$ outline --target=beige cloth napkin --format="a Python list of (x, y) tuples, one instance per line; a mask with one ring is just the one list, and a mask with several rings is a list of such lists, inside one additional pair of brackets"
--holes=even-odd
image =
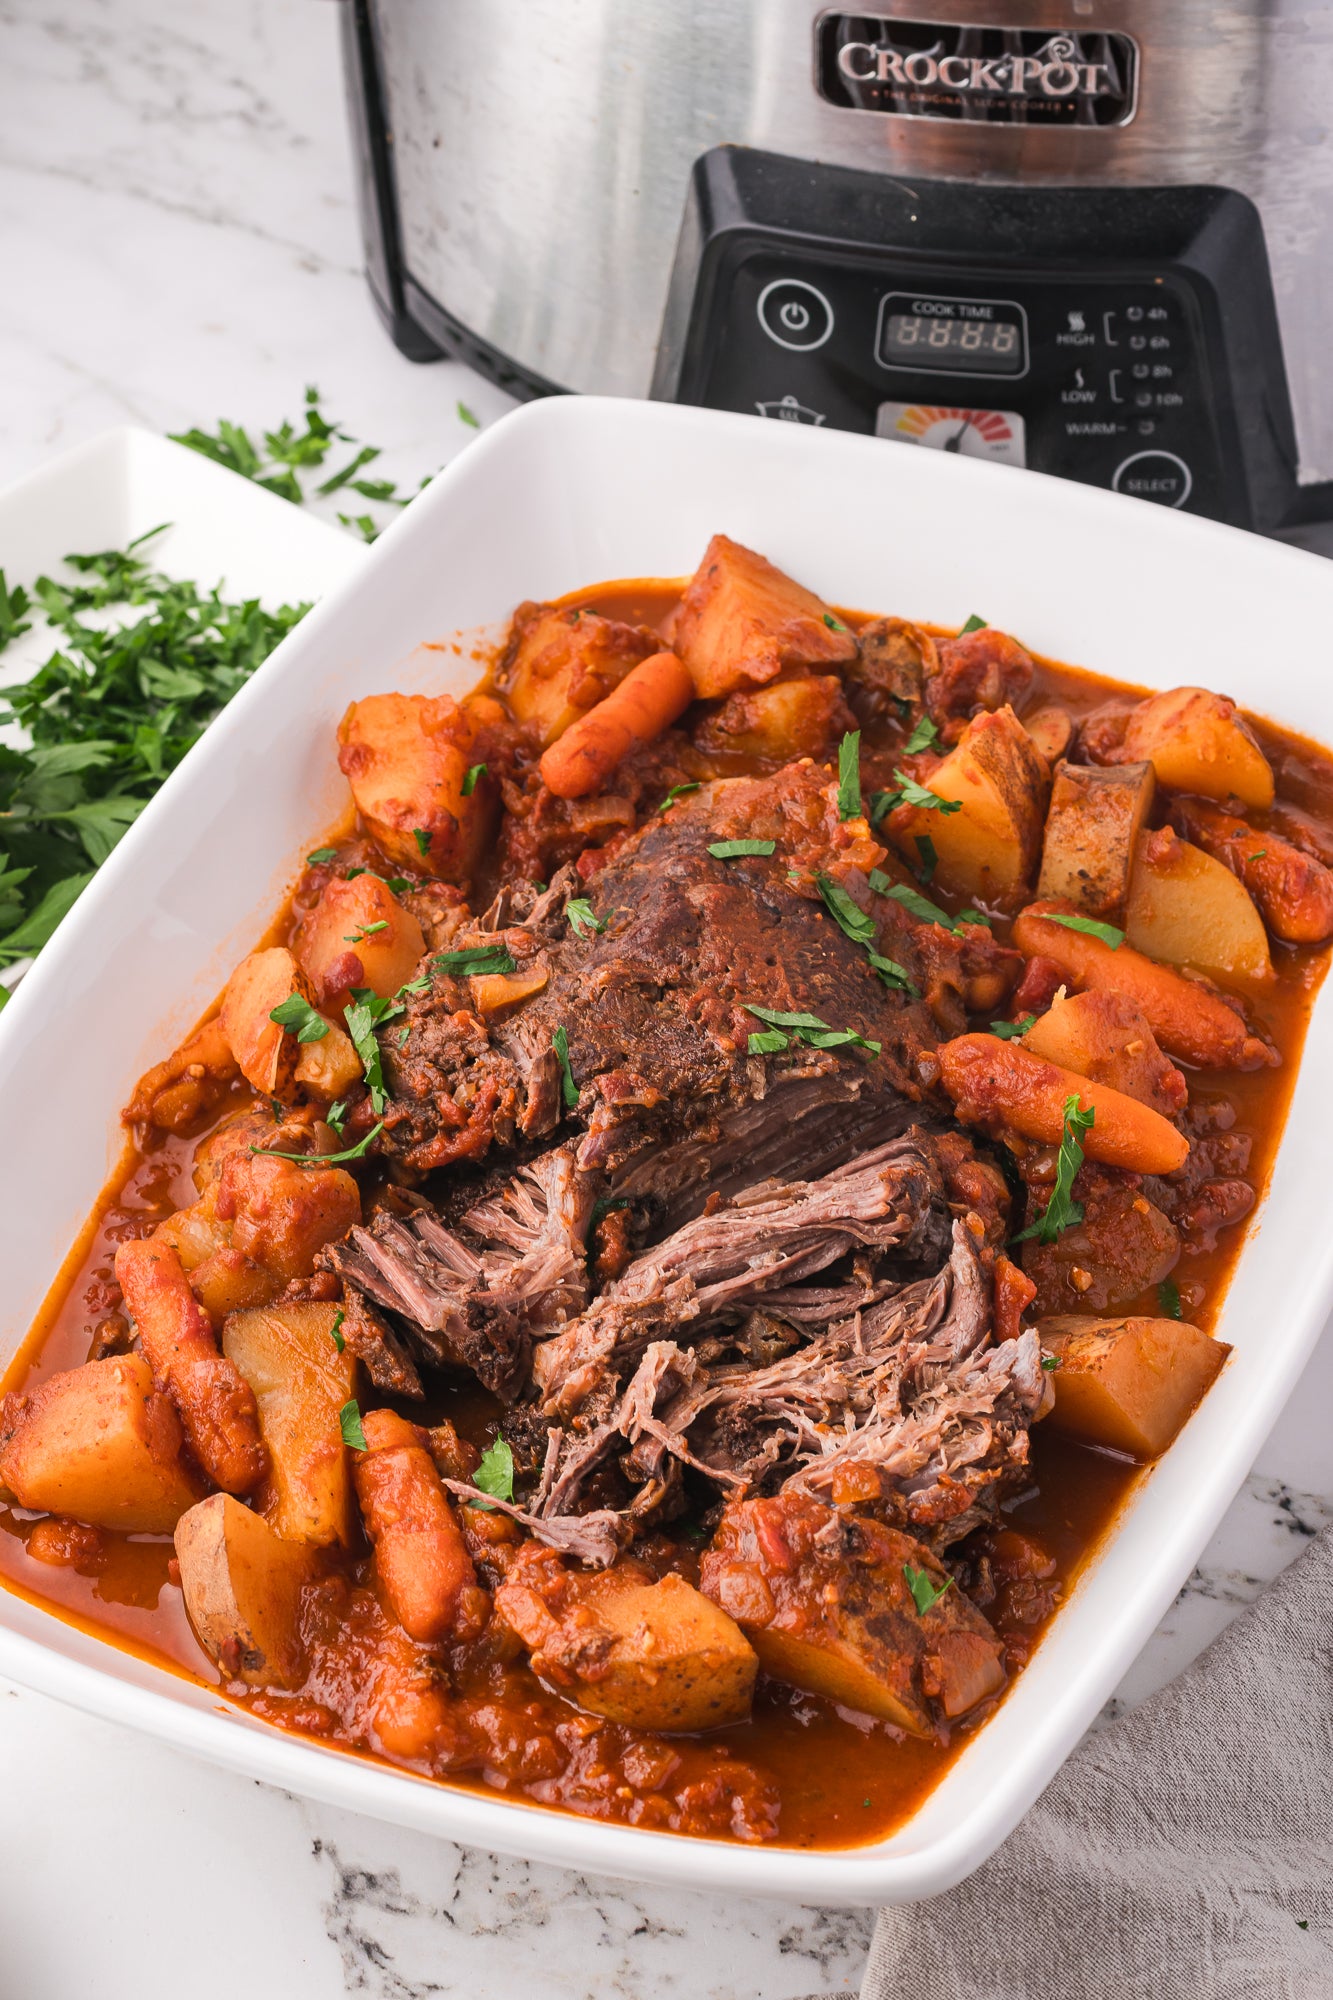
[(1333, 2000), (1333, 1530), (1329, 1530), (1176, 1681), (1123, 1719), (1087, 1737), (1008, 1841), (971, 1879), (934, 1900), (881, 1912), (860, 2000)]

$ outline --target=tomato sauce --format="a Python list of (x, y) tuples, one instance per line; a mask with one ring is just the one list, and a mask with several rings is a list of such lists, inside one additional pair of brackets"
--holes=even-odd
[[(650, 1738), (578, 1713), (542, 1686), (526, 1666), (461, 1649), (449, 1661), (461, 1711), (486, 1741), (486, 1753), (434, 1771), (449, 1781), (630, 1823), (807, 1848), (842, 1848), (882, 1839), (908, 1819), (995, 1704), (981, 1706), (945, 1741), (927, 1741), (761, 1677), (751, 1718), (703, 1739)], [(1000, 1525), (977, 1531), (960, 1550), (985, 1590), (976, 1598), (1003, 1639), (1010, 1669), (1020, 1669), (1143, 1474), (1142, 1467), (1038, 1427), (1032, 1433), (1031, 1485), (1005, 1505)], [(5, 1587), (167, 1669), (215, 1688), (221, 1684), (187, 1623), (167, 1537), (103, 1533), (93, 1559), (52, 1563), (28, 1552), (36, 1518), (0, 1503), (0, 1577)], [(156, 1133), (146, 1152), (130, 1147), (2, 1386), (19, 1389), (86, 1360), (99, 1323), (119, 1300), (111, 1265), (115, 1249), (195, 1199), (189, 1166), (199, 1139)], [(1191, 1104), (1213, 1108), (1252, 1146), (1247, 1178), (1263, 1198), (1327, 952), (1273, 945), (1278, 978), (1267, 992), (1243, 997), (1282, 1055), (1282, 1068), (1191, 1080)], [(226, 1689), (227, 1698), (269, 1721), (369, 1754), (367, 1739), (345, 1721), (385, 1620), (373, 1597), (369, 1558), (345, 1557), (327, 1587), (328, 1648), (321, 1654), (326, 1685), (289, 1696)], [(1317, 746), (1260, 720), (1250, 720), (1275, 772), (1278, 794), (1333, 854), (1333, 761)], [(1246, 1229), (1225, 1229), (1213, 1249), (1187, 1242), (1176, 1277), (1186, 1315), (1207, 1330), (1214, 1323)], [(573, 593), (562, 604), (661, 629), (680, 586), (633, 580)], [(1041, 659), (1026, 707), (1054, 701), (1079, 718), (1112, 697), (1146, 692)], [(434, 1386), (425, 1420), (446, 1416), (467, 1440), (482, 1447), (494, 1436), (500, 1406), (476, 1386)], [(694, 1546), (659, 1535), (651, 1554), (658, 1568), (698, 1574)], [(215, 1123), (247, 1106), (251, 1093), (239, 1087)], [(1126, 1310), (1158, 1313), (1156, 1295), (1144, 1295)], [(280, 941), (292, 927), (290, 908), (266, 941)]]

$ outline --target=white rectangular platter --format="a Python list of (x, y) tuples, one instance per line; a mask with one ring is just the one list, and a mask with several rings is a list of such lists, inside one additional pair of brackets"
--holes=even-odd
[[(850, 436), (689, 409), (570, 398), (530, 405), (501, 421), (444, 471), (369, 555), (228, 474), (132, 433), (90, 449), (79, 469), (120, 507), (85, 513), (58, 468), (0, 502), (0, 554), (15, 581), (51, 558), (53, 506), (60, 549), (108, 543), (198, 506), (162, 566), (275, 598), (329, 593), (238, 697), (125, 838), (0, 1018), (0, 1090), (9, 1128), (0, 1248), (6, 1280), (0, 1366), (9, 1362), (118, 1152), (117, 1113), (138, 1073), (196, 1018), (265, 926), (308, 849), (346, 802), (333, 754), (334, 728), (348, 700), (385, 688), (462, 693), (477, 673), (468, 652), (424, 645), (499, 626), (517, 602), (616, 577), (685, 575), (718, 529), (753, 546), (833, 602), (956, 625), (975, 611), (1037, 651), (1150, 687), (1203, 682), (1296, 729), (1333, 738), (1333, 696), (1321, 650), (1333, 625), (1333, 564), (1219, 526), (1044, 477)], [(908, 1824), (885, 1842), (836, 1854), (706, 1843), (608, 1826), (414, 1778), (270, 1729), (226, 1708), (212, 1692), (157, 1670), (0, 1590), (0, 1673), (284, 1788), (476, 1845), (589, 1870), (823, 1904), (910, 1900), (941, 1891), (984, 1860), (1048, 1781), (1162, 1616), (1246, 1473), (1318, 1335), (1333, 1297), (1333, 1231), (1328, 1230), (1326, 1108), (1333, 1095), (1333, 997), (1319, 999), (1279, 1164), (1232, 1285), (1220, 1332), (1237, 1350), (1212, 1392), (1137, 1494), (1012, 1693)]]

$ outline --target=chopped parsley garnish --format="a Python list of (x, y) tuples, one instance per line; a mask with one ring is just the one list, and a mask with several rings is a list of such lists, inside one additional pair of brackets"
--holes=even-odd
[(950, 931), (955, 928), (955, 922), (947, 913), (909, 885), (894, 883), (877, 868), (870, 873), (869, 882), (872, 891), (899, 903), (919, 920), (937, 924)]
[(861, 731), (845, 732), (840, 744), (838, 760), (839, 776), (837, 798), (839, 817), (844, 820), (858, 816), (862, 810), (862, 796), (859, 759)]
[(315, 850), (309, 853), (306, 858), (308, 865), (315, 866), (325, 865), (334, 859), (337, 851), (335, 847), (327, 846)]
[(747, 1051), (750, 1055), (765, 1054), (781, 1052), (790, 1046), (789, 1037), (778, 1030), (752, 1031), (748, 1038)]
[(387, 1100), (382, 1067), (382, 1054), (374, 1031), (404, 1011), (401, 1005), (377, 995), (369, 988), (355, 988), (343, 1012), (349, 1035), (361, 1061), (374, 1112), (377, 1116), (383, 1112)]
[(1125, 937), (1124, 931), (1105, 922), (1080, 916), (1051, 912), (1043, 912), (1043, 919), (1068, 929), (1095, 937), (1105, 943), (1113, 950), (1123, 944)]
[(1085, 1111), (1079, 1108), (1077, 1093), (1071, 1093), (1064, 1102), (1063, 1128), (1057, 1159), (1055, 1182), (1046, 1208), (1040, 1217), (1011, 1240), (1016, 1243), (1035, 1238), (1043, 1244), (1053, 1244), (1063, 1231), (1082, 1222), (1084, 1217), (1083, 1205), (1071, 1199), (1071, 1189), (1085, 1157), (1080, 1135), (1092, 1129), (1095, 1121), (1095, 1109), (1091, 1106)]
[(656, 810), (663, 813), (674, 804), (679, 798), (698, 791), (701, 787), (701, 781), (692, 781), (675, 785), (669, 791)]
[(928, 886), (934, 875), (939, 860), (933, 841), (929, 835), (916, 835), (913, 840), (921, 860), (916, 872), (923, 886)]
[(824, 612), (824, 622), (829, 629), (836, 631), (845, 631), (849, 629), (831, 613)]
[(354, 1398), (349, 1400), (340, 1408), (339, 1417), (341, 1436), (345, 1445), (359, 1451), (366, 1451), (367, 1445), (358, 1401)]
[(970, 906), (959, 912), (955, 920), (955, 927), (964, 924), (978, 925), (990, 929), (992, 920), (980, 910)]
[(400, 1047), (404, 1046), (409, 1038), (411, 1030), (410, 1024), (404, 1024), (399, 1031), (397, 1038), (397, 1046)]
[(344, 941), (358, 943), (388, 927), (388, 920), (379, 920), (364, 925), (355, 934), (345, 934)]
[(961, 802), (943, 798), (919, 784), (901, 769), (895, 768), (894, 775), (901, 789), (900, 794), (902, 802), (919, 809), (936, 810), (946, 815), (961, 811)]
[(771, 856), (775, 850), (776, 840), (744, 839), (734, 839), (709, 844), (708, 851), (713, 857), (722, 860), (753, 856)]
[(868, 817), (872, 827), (877, 827), (882, 819), (901, 802), (901, 793), (897, 791), (880, 790), (872, 794), (869, 803)]
[(904, 747), (907, 754), (916, 754), (928, 748), (938, 740), (938, 730), (932, 719), (924, 714), (916, 724)]
[(283, 1028), (285, 1032), (294, 1032), (299, 1043), (308, 1044), (321, 1040), (329, 1033), (329, 1024), (299, 992), (294, 992), (270, 1012), (269, 1019)]
[(1266, 849), (1260, 850), (1246, 858), (1250, 862), (1255, 862), (1263, 858), (1268, 854)]
[(918, 998), (918, 991), (904, 968), (895, 961), (882, 956), (873, 949), (875, 930), (873, 919), (858, 906), (844, 889), (827, 875), (821, 873), (816, 875), (816, 886), (826, 907), (844, 933), (855, 943), (866, 949), (869, 963), (886, 985)]
[(1008, 1040), (1024, 1035), (1035, 1022), (1035, 1015), (1028, 1014), (1015, 1021), (991, 1021), (990, 1026), (991, 1032), (1002, 1040)]
[(602, 1197), (595, 1201), (590, 1220), (590, 1227), (595, 1227), (605, 1215), (615, 1210), (627, 1209), (633, 1205), (628, 1197)]
[[(514, 1461), (511, 1448), (503, 1438), (497, 1437), (484, 1453), (472, 1478), (472, 1484), (482, 1492), (501, 1500), (512, 1501), (514, 1493)], [(469, 1505), (484, 1511), (494, 1511), (482, 1501), (471, 1501)]]
[(963, 636), (982, 629), (987, 629), (987, 621), (973, 613), (960, 628), (957, 636)]
[(909, 1564), (903, 1563), (902, 1572), (911, 1594), (918, 1614), (924, 1616), (947, 1592), (956, 1580), (950, 1575), (940, 1587), (934, 1586), (928, 1573)]
[(320, 1168), (344, 1164), (362, 1158), (384, 1129), (384, 1121), (380, 1120), (354, 1147), (332, 1154), (297, 1154), (272, 1150), (264, 1147), (251, 1146), (247, 1149), (251, 1154), (262, 1157), (274, 1157), (292, 1162), (303, 1168)]
[(480, 429), (480, 423), (478, 418), (467, 404), (460, 400), (456, 403), (456, 412), (459, 420), (469, 428)]
[(348, 1109), (346, 1100), (340, 1099), (329, 1106), (325, 1114), (325, 1121), (341, 1138), (343, 1131)]
[(480, 778), (487, 774), (487, 764), (483, 762), (469, 768), (465, 775), (460, 789), (462, 797), (469, 797), (474, 793), (476, 785)]
[(1042, 1357), (1041, 1366), (1044, 1371), (1053, 1373), (1059, 1369), (1061, 1365), (1062, 1357), (1055, 1355), (1047, 1354)]
[(1161, 1281), (1157, 1287), (1157, 1295), (1160, 1309), (1164, 1317), (1180, 1321), (1183, 1316), (1182, 1304), (1177, 1283), (1171, 1277)]
[(606, 928), (606, 922), (595, 915), (590, 902), (587, 898), (573, 898), (566, 904), (565, 913), (569, 925), (579, 937), (602, 933)]
[(413, 835), (420, 854), (425, 857), (429, 852), (432, 838), (430, 831), (419, 827), (413, 829)]
[(567, 1109), (576, 1109), (579, 1099), (579, 1090), (573, 1076), (569, 1061), (566, 1029), (561, 1025), (556, 1028), (552, 1037), (552, 1043), (560, 1066), (563, 1102)]
[(270, 1114), (276, 1124), (282, 1124), (286, 1115), (285, 1108), (276, 1096), (270, 1096), (269, 1101)]
[(339, 1307), (330, 1328), (330, 1336), (337, 1352), (341, 1353), (345, 1352), (346, 1342), (341, 1330), (346, 1316), (343, 1308)]
[[(781, 1042), (773, 1043), (769, 1036), (750, 1036), (750, 1053), (770, 1053), (786, 1047), (792, 1039), (817, 1048), (830, 1048), (849, 1045), (863, 1048), (878, 1057), (882, 1046), (879, 1042), (863, 1038), (857, 1031), (836, 1029), (809, 1013), (776, 1011), (750, 1003), (742, 1003), (744, 1010), (764, 1022), (770, 1030), (783, 1031)], [(763, 1045), (758, 1049), (754, 1046), (756, 1040)]]
[(430, 962), (434, 971), (458, 977), (468, 977), (496, 973), (509, 973), (517, 970), (516, 962), (505, 945), (501, 945), (463, 947), (436, 955)]
[(398, 876), (386, 878), (380, 875), (376, 871), (362, 867), (353, 867), (347, 871), (345, 878), (348, 882), (352, 881), (363, 875), (368, 875), (383, 882), (390, 892), (396, 895), (413, 886), (408, 878)]

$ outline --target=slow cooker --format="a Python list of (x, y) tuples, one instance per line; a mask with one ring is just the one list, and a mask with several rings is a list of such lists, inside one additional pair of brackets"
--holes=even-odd
[(1333, 519), (1333, 4), (1294, 0), (963, 0), (866, 15), (790, 0), (574, 0), (344, 0), (344, 39), (370, 285), (398, 347), (417, 360), (456, 354), (517, 395), (578, 391), (673, 399), (1023, 465), (1268, 532)]

